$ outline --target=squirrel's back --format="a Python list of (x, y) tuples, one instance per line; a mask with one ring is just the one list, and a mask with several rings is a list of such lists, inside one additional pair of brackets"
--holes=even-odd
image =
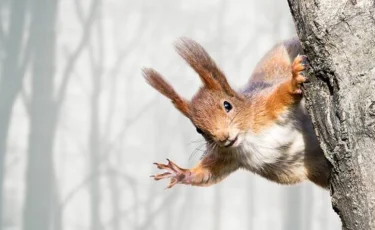
[[(273, 181), (284, 184), (293, 184), (308, 179), (323, 187), (328, 186), (329, 170), (329, 165), (320, 147), (313, 130), (312, 124), (303, 103), (303, 98), (296, 100), (295, 102), (285, 107), (285, 100), (276, 100), (285, 96), (283, 91), (279, 90), (282, 84), (293, 78), (293, 70), (292, 65), (297, 56), (303, 54), (302, 47), (298, 38), (293, 38), (277, 44), (263, 57), (257, 65), (246, 87), (244, 92), (255, 95), (251, 100), (261, 102), (252, 107), (252, 111), (259, 117), (277, 110), (276, 116), (268, 116), (273, 118), (273, 122), (268, 122), (269, 125), (262, 128), (260, 134), (252, 135), (244, 146), (250, 146), (251, 150), (249, 155), (249, 159), (253, 158), (260, 161), (258, 162), (253, 161), (248, 164), (251, 171), (253, 171)], [(266, 99), (274, 96), (270, 101), (273, 103), (271, 109), (264, 108), (268, 105)], [(296, 95), (297, 98), (302, 95)]]
[(266, 82), (271, 83), (277, 81), (284, 80), (293, 76), (290, 70), (290, 67), (295, 57), (299, 54), (304, 54), (299, 40), (297, 37), (282, 42), (275, 45), (260, 61), (257, 65), (251, 77), (249, 84), (256, 82)]

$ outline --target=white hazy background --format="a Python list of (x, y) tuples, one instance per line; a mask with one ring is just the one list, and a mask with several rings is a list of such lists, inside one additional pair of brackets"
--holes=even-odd
[(329, 192), (307, 182), (296, 186), (281, 186), (244, 171), (237, 171), (218, 185), (205, 188), (179, 185), (170, 190), (164, 190), (168, 181), (155, 182), (149, 176), (157, 172), (152, 162), (164, 162), (167, 157), (183, 167), (191, 167), (198, 161), (204, 147), (196, 140), (202, 140), (188, 120), (175, 109), (170, 102), (147, 85), (141, 74), (141, 67), (151, 67), (163, 74), (180, 93), (190, 99), (200, 86), (199, 78), (174, 51), (173, 44), (177, 38), (184, 36), (194, 39), (204, 46), (224, 71), (233, 86), (241, 86), (246, 82), (258, 60), (278, 41), (295, 36), (295, 30), (286, 0), (238, 0), (234, 1), (216, 0), (193, 0), (187, 1), (167, 0), (0, 0), (0, 208), (0, 229), (9, 230), (120, 230), (124, 229), (137, 230), (252, 230), (313, 230), (340, 229), (341, 225), (330, 204)]

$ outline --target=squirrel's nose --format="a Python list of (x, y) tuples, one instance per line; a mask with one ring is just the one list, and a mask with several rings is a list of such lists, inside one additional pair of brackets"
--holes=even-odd
[(221, 145), (225, 147), (229, 147), (235, 144), (238, 139), (238, 134), (234, 135), (230, 135), (230, 133), (228, 132), (224, 132), (226, 133), (223, 133), (219, 136), (217, 136), (217, 140), (219, 143)]
[(225, 145), (229, 138), (229, 133), (227, 132), (223, 133), (221, 133), (221, 134), (217, 136), (217, 139), (220, 144)]

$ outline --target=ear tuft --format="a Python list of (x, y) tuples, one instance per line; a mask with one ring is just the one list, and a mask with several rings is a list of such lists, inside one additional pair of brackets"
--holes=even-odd
[(180, 56), (183, 57), (186, 62), (197, 72), (203, 83), (207, 88), (212, 89), (217, 89), (217, 90), (221, 89), (220, 84), (213, 78), (213, 74), (210, 70), (210, 66), (212, 66), (212, 63), (209, 63), (212, 61), (204, 49), (199, 44), (192, 40), (187, 38), (180, 38), (180, 40), (176, 43), (175, 47)]
[(204, 84), (209, 88), (217, 89), (215, 88), (223, 89), (228, 95), (234, 96), (235, 92), (229, 85), (224, 74), (217, 66), (213, 59), (209, 55), (203, 47), (195, 41), (186, 37), (182, 37), (177, 41), (175, 46), (178, 53), (199, 75)]
[(189, 103), (184, 99), (178, 95), (170, 84), (164, 80), (164, 78), (158, 72), (153, 69), (149, 68), (144, 68), (142, 69), (143, 75), (148, 83), (150, 85), (166, 97), (170, 99), (177, 109), (190, 119), (190, 110)]

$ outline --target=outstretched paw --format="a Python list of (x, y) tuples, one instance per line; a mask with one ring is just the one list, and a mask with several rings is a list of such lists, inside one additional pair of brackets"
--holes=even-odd
[(304, 55), (298, 55), (294, 60), (292, 64), (292, 94), (302, 94), (301, 85), (301, 84), (306, 82), (308, 80), (307, 79), (304, 72), (306, 69), (308, 65), (307, 62), (307, 57)]
[(163, 173), (150, 176), (152, 177), (156, 180), (158, 180), (170, 178), (170, 182), (167, 188), (171, 188), (175, 185), (179, 183), (186, 184), (188, 176), (191, 174), (189, 170), (181, 168), (174, 163), (167, 159), (168, 163), (168, 164), (153, 163), (156, 165), (158, 169), (160, 169), (167, 170)]

